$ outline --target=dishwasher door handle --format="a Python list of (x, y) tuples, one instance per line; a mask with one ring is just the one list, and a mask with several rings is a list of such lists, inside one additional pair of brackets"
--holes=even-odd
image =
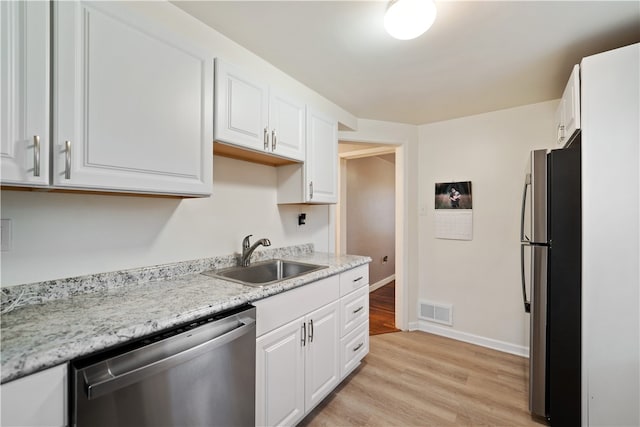
[(98, 373), (90, 376), (95, 378), (89, 378), (85, 371), (85, 390), (88, 400), (95, 399), (137, 382), (152, 375), (178, 365), (216, 348), (224, 345), (250, 332), (255, 329), (255, 320), (243, 318), (240, 326), (233, 329), (205, 342), (159, 360), (139, 366), (133, 367), (122, 373), (114, 375), (108, 360), (106, 362), (105, 369)]

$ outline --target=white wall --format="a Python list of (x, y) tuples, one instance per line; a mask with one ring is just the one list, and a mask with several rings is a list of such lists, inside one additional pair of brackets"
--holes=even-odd
[[(421, 322), (421, 327), (514, 352), (525, 354), (528, 343), (529, 316), (524, 313), (521, 291), (519, 263), (519, 229), (521, 198), (525, 167), (529, 150), (552, 147), (555, 140), (554, 127), (554, 115), (558, 100), (420, 126), (418, 193), (420, 212), (418, 232), (419, 238), (419, 298), (453, 305), (453, 327), (445, 326), (434, 328), (432, 323)], [(435, 182), (471, 181), (473, 202), (473, 241), (435, 239), (434, 234), (434, 190)]]
[[(255, 239), (265, 237), (270, 238), (273, 248), (312, 242), (317, 251), (327, 251), (329, 231), (328, 206), (277, 206), (277, 176), (275, 168), (216, 156), (214, 160), (213, 194), (210, 198), (194, 199), (170, 199), (138, 197), (10, 191), (1, 191), (1, 206), (2, 218), (11, 218), (13, 228), (13, 244), (11, 252), (2, 252), (1, 282), (3, 286), (103, 272), (229, 254), (240, 251), (242, 237), (252, 233)], [(298, 212), (307, 212), (307, 224), (300, 227), (296, 224)]]
[(640, 43), (633, 46), (586, 58), (581, 63), (582, 93), (582, 193), (583, 215), (582, 304), (583, 408), (583, 425), (600, 426), (640, 426), (640, 207), (639, 202), (640, 170)]

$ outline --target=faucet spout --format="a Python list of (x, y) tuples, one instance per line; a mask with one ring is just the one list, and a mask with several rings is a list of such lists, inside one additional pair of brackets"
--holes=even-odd
[(253, 235), (248, 235), (243, 239), (242, 246), (242, 255), (240, 259), (240, 265), (247, 268), (250, 264), (250, 258), (252, 254), (258, 246), (262, 245), (266, 247), (271, 245), (270, 239), (263, 238), (257, 241), (252, 245), (250, 243), (250, 237)]

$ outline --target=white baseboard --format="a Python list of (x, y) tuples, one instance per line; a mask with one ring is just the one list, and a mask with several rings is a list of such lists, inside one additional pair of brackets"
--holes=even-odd
[(372, 292), (378, 289), (392, 281), (395, 280), (395, 274), (393, 274), (369, 286), (369, 292)]
[(417, 322), (409, 322), (408, 326), (408, 330), (411, 331), (413, 331), (420, 330), (420, 326), (419, 322), (415, 321)]
[[(529, 356), (529, 348), (524, 346), (517, 345), (481, 336), (455, 330), (449, 327), (441, 326), (420, 319), (419, 322), (410, 322), (410, 330), (418, 330), (434, 334), (477, 345), (512, 354), (528, 358)], [(417, 323), (417, 329), (412, 327)]]

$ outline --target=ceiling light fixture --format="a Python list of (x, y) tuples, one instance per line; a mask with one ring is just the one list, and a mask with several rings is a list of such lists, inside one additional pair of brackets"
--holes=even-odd
[(395, 0), (390, 3), (384, 18), (384, 25), (386, 30), (392, 37), (402, 40), (409, 40), (418, 37), (430, 28), (436, 17), (436, 8), (433, 0)]

